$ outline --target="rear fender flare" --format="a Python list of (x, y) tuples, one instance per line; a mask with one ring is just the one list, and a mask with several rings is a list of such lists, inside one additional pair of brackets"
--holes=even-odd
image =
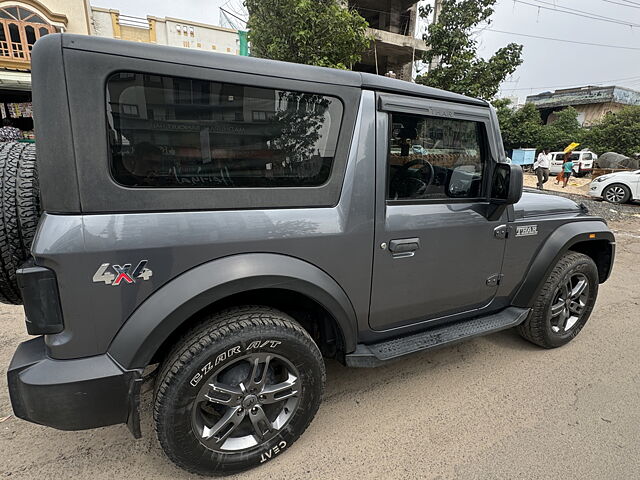
[(323, 306), (335, 319), (342, 333), (346, 353), (354, 350), (356, 343), (355, 327), (357, 323), (354, 309), (346, 294), (336, 281), (318, 267), (296, 258), (278, 254), (255, 253), (230, 256), (203, 264), (182, 274), (161, 287), (138, 307), (122, 326), (109, 346), (108, 353), (125, 369), (143, 368), (148, 365), (156, 351), (179, 326), (195, 314), (213, 303), (235, 294), (257, 289), (274, 288), (294, 291), (305, 295)]
[(598, 220), (567, 223), (557, 228), (539, 249), (532, 262), (523, 281), (515, 294), (512, 305), (525, 308), (531, 307), (539, 294), (546, 280), (561, 257), (577, 243), (607, 240), (611, 248), (611, 257), (607, 277), (599, 279), (602, 283), (606, 280), (611, 270), (615, 251), (615, 237), (603, 221)]

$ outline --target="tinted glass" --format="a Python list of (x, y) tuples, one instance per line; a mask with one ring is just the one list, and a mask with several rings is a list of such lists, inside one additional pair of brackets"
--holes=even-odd
[(107, 110), (113, 174), (116, 181), (127, 186), (174, 187), (278, 187), (319, 186), (328, 180), (333, 163), (343, 110), (342, 103), (335, 98), (314, 94), (163, 76), (153, 76), (134, 73), (121, 73), (111, 77), (107, 84)]
[(417, 199), (475, 198), (481, 195), (483, 174), (486, 161), (486, 135), (484, 125), (480, 122), (403, 114), (393, 114), (391, 118), (392, 126), (390, 140), (388, 188), (388, 200)]

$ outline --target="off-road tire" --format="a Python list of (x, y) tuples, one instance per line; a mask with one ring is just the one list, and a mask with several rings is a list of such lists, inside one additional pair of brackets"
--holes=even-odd
[(37, 173), (35, 159), (35, 145), (17, 142), (5, 142), (0, 145), (0, 198), (2, 202), (2, 211), (0, 215), (0, 303), (18, 304), (22, 302), (19, 289), (16, 280), (16, 271), (23, 262), (28, 258), (40, 213), (40, 205)]
[[(628, 202), (631, 198), (631, 190), (625, 185), (617, 183), (608, 186), (603, 190), (602, 195), (603, 199), (613, 204), (623, 204)], [(621, 191), (623, 192), (622, 196), (616, 195), (609, 195), (609, 193), (614, 187), (617, 191)], [(614, 197), (620, 200), (613, 200)]]
[[(325, 367), (320, 351), (310, 336), (300, 325), (287, 315), (272, 308), (260, 306), (246, 306), (229, 309), (210, 316), (182, 337), (173, 348), (161, 366), (156, 385), (153, 414), (158, 440), (169, 459), (185, 470), (202, 475), (225, 475), (240, 472), (260, 465), (280, 454), (286, 449), (303, 433), (314, 417), (320, 404), (325, 382)], [(248, 351), (279, 355), (293, 364), (299, 373), (301, 382), (300, 395), (297, 405), (290, 417), (274, 438), (239, 452), (226, 453), (207, 448), (200, 440), (192, 427), (192, 419), (199, 390), (209, 382), (214, 381), (214, 373), (233, 365)]]
[[(517, 329), (521, 336), (533, 343), (544, 348), (555, 348), (564, 345), (576, 337), (586, 323), (591, 313), (595, 303), (599, 285), (597, 268), (593, 260), (588, 256), (577, 252), (569, 251), (556, 264), (539, 294), (528, 317)], [(564, 332), (554, 332), (549, 317), (551, 305), (560, 286), (573, 274), (583, 274), (588, 280), (588, 295), (583, 312), (579, 317), (576, 323), (568, 330)]]

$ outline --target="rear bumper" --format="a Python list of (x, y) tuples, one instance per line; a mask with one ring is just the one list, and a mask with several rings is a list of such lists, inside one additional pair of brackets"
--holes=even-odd
[(10, 364), (7, 374), (10, 397), (14, 413), (18, 417), (31, 422), (63, 430), (80, 430), (122, 423), (127, 423), (135, 436), (139, 436), (138, 401), (141, 378), (140, 371), (124, 371), (107, 355), (68, 360), (56, 360), (48, 357), (43, 337), (38, 337), (19, 345)]

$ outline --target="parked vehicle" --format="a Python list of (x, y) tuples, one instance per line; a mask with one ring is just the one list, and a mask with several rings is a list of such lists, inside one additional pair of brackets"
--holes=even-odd
[[(582, 177), (592, 172), (594, 164), (598, 157), (594, 152), (586, 151), (581, 151), (573, 152), (570, 157), (571, 161), (574, 163), (573, 170), (574, 174), (578, 177)], [(551, 152), (552, 157), (551, 162), (550, 173), (554, 175), (558, 174), (562, 170), (562, 166), (564, 162), (564, 152)]]
[[(0, 159), (3, 193), (0, 267), (0, 291), (5, 302), (24, 303), (27, 331), (37, 337), (19, 345), (7, 372), (10, 397), (16, 417), (63, 430), (81, 430), (126, 422), (134, 437), (140, 437), (140, 388), (147, 375), (155, 375), (153, 417), (159, 442), (171, 461), (189, 471), (205, 475), (237, 473), (280, 456), (307, 428), (319, 408), (325, 381), (324, 358), (333, 358), (350, 367), (374, 367), (419, 351), (514, 327), (528, 340), (544, 348), (562, 347), (582, 330), (595, 304), (599, 284), (607, 280), (613, 264), (615, 240), (605, 223), (569, 199), (522, 191), (522, 167), (506, 164), (495, 111), (488, 102), (381, 76), (92, 37), (52, 34), (39, 39), (33, 50), (33, 99), (36, 116), (39, 195), (28, 155), (9, 144)], [(30, 217), (24, 213), (40, 195), (42, 212), (33, 241), (21, 235)], [(411, 152), (411, 145), (428, 145), (427, 154)]]
[(640, 170), (633, 171), (617, 172), (600, 176), (593, 180), (590, 185), (589, 195), (593, 197), (599, 197), (611, 203), (626, 203), (632, 200), (640, 200)]

